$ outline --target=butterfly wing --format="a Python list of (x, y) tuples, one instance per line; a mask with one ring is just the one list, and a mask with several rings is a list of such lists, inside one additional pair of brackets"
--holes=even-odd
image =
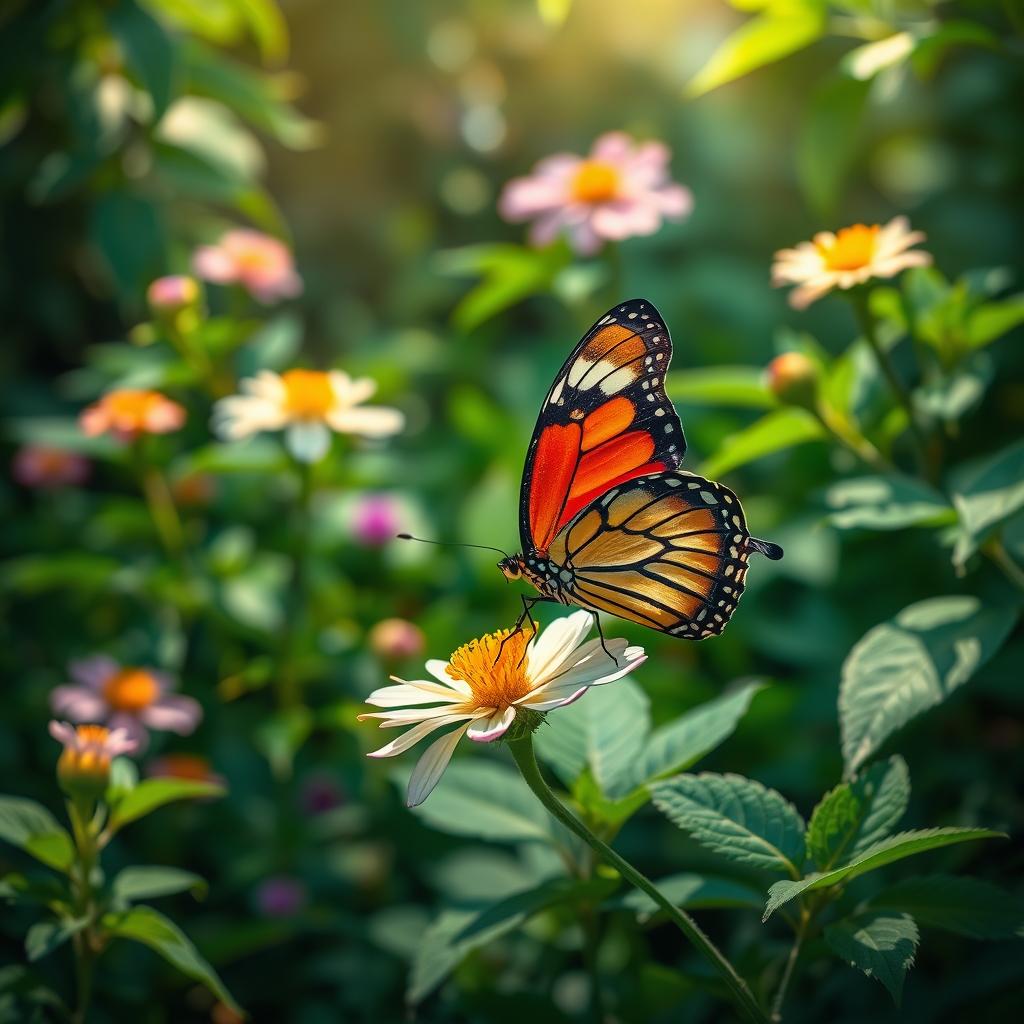
[(672, 471), (638, 478), (616, 486), (583, 509), (554, 538), (548, 554), (552, 562), (567, 569), (572, 580), (564, 586), (574, 603), (591, 610), (610, 613), (674, 636), (699, 640), (723, 632), (743, 591), (749, 553), (756, 550), (774, 559), (782, 557), (781, 547), (750, 537), (739, 500), (729, 488), (685, 472)]
[(586, 506), (614, 486), (640, 476), (677, 468), (686, 449), (681, 423), (663, 387), (672, 352), (671, 338), (660, 314), (650, 302), (637, 298), (616, 306), (592, 326), (563, 365), (543, 403), (527, 455), (520, 497), (520, 532), (524, 549), (544, 554), (557, 534)]

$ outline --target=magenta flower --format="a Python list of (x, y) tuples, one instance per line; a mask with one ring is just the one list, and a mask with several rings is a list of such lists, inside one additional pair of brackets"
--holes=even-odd
[(264, 880), (256, 891), (256, 903), (259, 910), (266, 918), (285, 918), (294, 916), (304, 908), (307, 899), (306, 888), (299, 880), (286, 876), (274, 876)]
[(530, 176), (515, 179), (506, 184), (499, 201), (499, 213), (510, 222), (533, 221), (529, 237), (534, 245), (546, 245), (564, 232), (575, 250), (585, 256), (597, 252), (606, 241), (620, 241), (630, 237), (655, 234), (664, 218), (677, 220), (687, 215), (694, 205), (690, 190), (670, 180), (668, 168), (670, 152), (664, 144), (656, 141), (636, 143), (623, 132), (609, 132), (597, 139), (588, 157), (557, 153), (539, 162)]
[(44, 445), (26, 445), (18, 450), (12, 464), (12, 475), (16, 481), (26, 487), (39, 488), (56, 488), (83, 484), (89, 475), (90, 465), (88, 459), (76, 453)]
[(216, 244), (198, 248), (193, 257), (193, 269), (200, 278), (218, 284), (239, 284), (261, 303), (268, 304), (301, 294), (303, 287), (301, 279), (295, 270), (291, 250), (279, 239), (251, 229), (234, 229), (225, 233)]
[(115, 731), (123, 730), (126, 736), (136, 742), (140, 753), (148, 744), (148, 730), (169, 731), (186, 736), (196, 729), (202, 717), (202, 710), (198, 702), (187, 696), (172, 693), (173, 681), (167, 674), (152, 669), (136, 667), (123, 667), (107, 656), (97, 655), (71, 663), (69, 668), (74, 683), (56, 687), (51, 694), (50, 702), (53, 713), (65, 716), (75, 722), (103, 722)]
[(351, 523), (353, 534), (361, 544), (372, 547), (380, 546), (394, 539), (399, 529), (399, 512), (393, 499), (385, 494), (370, 494), (360, 498), (353, 509)]

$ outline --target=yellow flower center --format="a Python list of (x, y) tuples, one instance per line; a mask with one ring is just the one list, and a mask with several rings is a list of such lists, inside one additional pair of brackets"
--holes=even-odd
[(122, 429), (130, 426), (140, 430), (145, 427), (151, 410), (167, 400), (159, 392), (148, 390), (123, 389), (109, 393), (103, 398), (103, 402), (114, 419)]
[(336, 398), (327, 372), (298, 369), (294, 369), (283, 373), (282, 378), (285, 388), (285, 404), (288, 411), (297, 418), (316, 419), (323, 419), (335, 404)]
[(618, 196), (621, 183), (620, 173), (614, 165), (598, 160), (589, 160), (582, 163), (577, 170), (573, 179), (571, 189), (573, 198), (581, 203), (594, 204), (611, 201)]
[(465, 681), (473, 693), (464, 703), (468, 710), (491, 708), (502, 710), (531, 691), (532, 685), (526, 673), (525, 649), (533, 633), (523, 630), (513, 635), (510, 630), (501, 630), (469, 642), (452, 653), (447, 671), (452, 678)]
[(85, 777), (103, 780), (110, 773), (111, 757), (107, 750), (107, 742), (111, 733), (108, 728), (96, 725), (81, 725), (76, 728), (77, 748), (69, 747), (64, 750), (58, 762), (58, 771), (63, 778), (73, 780)]
[(153, 704), (160, 694), (160, 688), (158, 683), (148, 671), (138, 668), (123, 668), (108, 678), (103, 687), (103, 695), (109, 705), (116, 711), (134, 713), (141, 711)]
[(880, 225), (867, 226), (858, 224), (839, 231), (832, 245), (819, 245), (818, 248), (827, 269), (835, 271), (847, 271), (861, 269), (871, 264), (874, 259)]

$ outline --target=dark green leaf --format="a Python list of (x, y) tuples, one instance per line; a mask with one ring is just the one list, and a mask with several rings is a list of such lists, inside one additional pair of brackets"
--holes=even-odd
[(55, 921), (49, 920), (38, 922), (31, 926), (26, 934), (25, 947), (27, 957), (30, 962), (34, 962), (52, 953), (74, 935), (82, 930), (89, 922), (89, 917), (79, 919)]
[[(727, 877), (690, 873), (681, 873), (656, 881), (657, 888), (675, 905), (687, 909), (760, 907), (763, 901), (762, 890), (748, 884)], [(658, 913), (660, 908), (647, 894), (639, 890), (633, 890), (605, 906), (620, 906), (634, 910), (641, 920), (646, 920)]]
[(961, 532), (954, 549), (953, 560), (955, 565), (962, 566), (992, 532), (1024, 506), (1024, 441), (1019, 441), (990, 458), (955, 475), (952, 487), (954, 504), (960, 516)]
[(167, 109), (174, 91), (175, 67), (175, 53), (172, 41), (160, 23), (147, 11), (133, 0), (121, 0), (108, 16), (108, 22), (111, 32), (120, 43), (127, 65), (150, 95), (153, 104), (155, 120), (159, 120)]
[(161, 807), (172, 802), (184, 800), (221, 797), (225, 794), (225, 788), (212, 782), (174, 778), (158, 778), (144, 781), (123, 797), (117, 805), (112, 808), (110, 827), (116, 830), (131, 822), (149, 814)]
[(913, 918), (906, 914), (887, 912), (869, 912), (835, 922), (825, 928), (825, 938), (832, 950), (847, 963), (879, 981), (887, 988), (896, 1004), (900, 1005), (905, 974), (913, 964), (918, 942), (918, 930)]
[(1024, 294), (1012, 296), (1003, 300), (985, 304), (976, 309), (969, 315), (967, 323), (967, 343), (972, 348), (981, 348), (997, 340), (1024, 323)]
[(897, 530), (912, 526), (934, 526), (945, 525), (956, 521), (956, 512), (941, 494), (922, 482), (912, 478), (892, 475), (863, 477), (841, 481), (831, 486), (826, 493), (826, 504), (833, 510), (828, 520), (841, 529)]
[(48, 866), (61, 871), (68, 871), (74, 859), (74, 846), (70, 836), (46, 808), (29, 799), (0, 795), (0, 839), (20, 848)]
[(716, 478), (732, 470), (770, 454), (801, 444), (821, 439), (825, 436), (823, 427), (809, 412), (798, 408), (786, 408), (769, 413), (751, 425), (729, 436), (718, 451), (701, 466), (701, 473), (707, 477)]
[(154, 866), (130, 866), (121, 870), (111, 883), (111, 890), (114, 896), (129, 903), (189, 891), (198, 898), (203, 898), (208, 887), (204, 879), (197, 875), (174, 867)]

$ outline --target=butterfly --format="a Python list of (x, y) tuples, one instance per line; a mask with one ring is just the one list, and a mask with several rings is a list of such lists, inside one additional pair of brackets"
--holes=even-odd
[(780, 546), (750, 536), (739, 500), (729, 488), (678, 468), (687, 449), (681, 422), (664, 388), (673, 349), (667, 325), (651, 302), (635, 298), (612, 308), (589, 329), (563, 365), (545, 397), (526, 457), (520, 495), (519, 517), (522, 552), (497, 563), (507, 579), (530, 582), (540, 596), (523, 599), (523, 612), (515, 626), (519, 631), (538, 601), (552, 601), (591, 610), (600, 629), (600, 612), (606, 612), (675, 637), (699, 640), (722, 633), (743, 593), (749, 555), (756, 551), (774, 560), (783, 556)]

